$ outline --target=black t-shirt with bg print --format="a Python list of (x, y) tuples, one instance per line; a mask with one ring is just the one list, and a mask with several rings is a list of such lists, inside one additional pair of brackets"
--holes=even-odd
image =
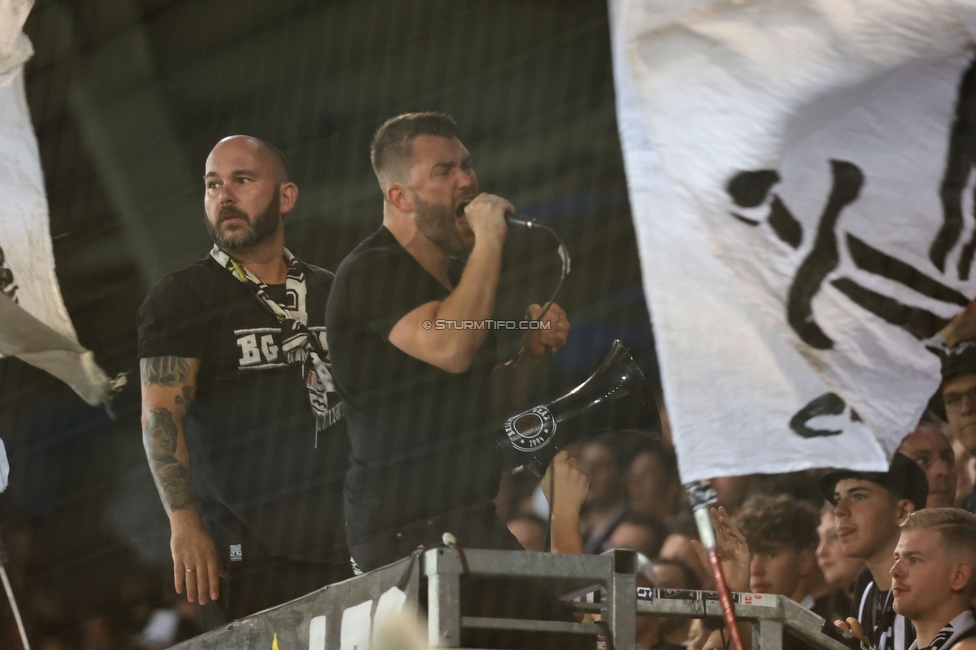
[[(251, 552), (317, 562), (346, 562), (340, 489), (348, 463), (349, 446), (343, 419), (317, 434), (301, 366), (286, 364), (282, 354), (279, 322), (244, 284), (209, 256), (165, 277), (149, 294), (139, 312), (139, 357), (174, 356), (201, 359), (195, 396), (188, 413), (185, 432), (191, 455), (191, 469), (202, 512), (212, 530), (219, 529), (228, 543), (245, 543), (241, 553), (248, 554), (248, 542), (261, 545)], [(305, 305), (282, 285), (268, 287), (271, 299), (308, 313), (307, 325), (328, 351), (323, 317), (334, 276), (322, 269), (302, 263), (306, 288)]]

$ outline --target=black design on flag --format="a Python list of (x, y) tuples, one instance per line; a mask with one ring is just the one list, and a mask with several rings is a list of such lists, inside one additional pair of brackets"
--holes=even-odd
[[(965, 306), (970, 301), (967, 296), (937, 279), (927, 275), (912, 265), (884, 252), (851, 233), (842, 233), (838, 226), (843, 210), (857, 200), (865, 183), (865, 175), (857, 165), (849, 161), (831, 160), (831, 190), (819, 220), (813, 245), (797, 269), (790, 285), (786, 305), (787, 322), (803, 342), (818, 350), (832, 350), (834, 342), (817, 323), (813, 311), (812, 302), (824, 283), (840, 267), (842, 239), (855, 267), (868, 274), (902, 285), (923, 296), (948, 306)], [(867, 287), (849, 276), (830, 279), (829, 284), (863, 309), (923, 341), (932, 337), (947, 325), (949, 319), (920, 306), (906, 304), (902, 300)], [(769, 204), (765, 219), (779, 239), (795, 249), (802, 243), (802, 226), (781, 198), (771, 190), (782, 179), (778, 171), (771, 170), (737, 172), (726, 185), (726, 189), (736, 206), (749, 210)], [(850, 408), (839, 395), (831, 392), (817, 397), (795, 413), (789, 422), (791, 431), (804, 438), (839, 435), (845, 430), (842, 425), (811, 426), (815, 418), (840, 416)], [(962, 151), (958, 141), (962, 137), (958, 119), (953, 132), (947, 175), (964, 164), (976, 173), (976, 156)], [(957, 199), (954, 212), (947, 208), (945, 224), (935, 243), (946, 242), (945, 232), (954, 232), (956, 217), (961, 222), (962, 212)], [(753, 228), (763, 221), (734, 211), (730, 215)], [(968, 244), (961, 254), (960, 277), (968, 273), (972, 255), (967, 258)], [(856, 410), (850, 409), (849, 422), (861, 422)], [(946, 188), (956, 183), (947, 177), (942, 194), (945, 206)], [(958, 231), (946, 249), (946, 253), (958, 240)], [(969, 131), (976, 133), (976, 119), (972, 119)]]
[[(787, 302), (787, 322), (802, 340), (815, 349), (826, 350), (833, 348), (834, 341), (816, 323), (811, 304), (826, 279), (840, 264), (838, 225), (843, 209), (855, 202), (864, 184), (864, 174), (857, 165), (847, 161), (831, 160), (832, 188), (820, 219), (813, 247), (801, 263), (790, 286)], [(951, 305), (964, 306), (970, 301), (964, 294), (923, 273), (913, 266), (877, 249), (851, 233), (844, 236), (852, 262), (858, 269), (900, 284), (928, 298)], [(919, 340), (929, 339), (947, 325), (948, 319), (922, 307), (908, 305), (893, 297), (884, 295), (862, 285), (852, 278), (842, 277), (830, 281), (831, 285), (865, 310), (906, 331)], [(734, 202), (741, 207), (754, 207), (762, 203), (770, 189), (781, 178), (777, 172), (769, 170), (737, 173), (727, 185), (727, 189)], [(777, 210), (788, 215), (791, 222), (801, 226), (780, 198), (774, 195), (769, 221), (773, 219)], [(733, 211), (732, 216), (750, 225), (760, 224)]]
[[(725, 3), (715, 11), (645, 12), (642, 4), (610, 0), (618, 121), (649, 309), (659, 324), (657, 346), (663, 358), (683, 361), (662, 364), (662, 382), (677, 415), (674, 430), (683, 480), (823, 465), (881, 469), (921, 415), (939, 380), (939, 359), (925, 348), (936, 342), (939, 328), (976, 294), (976, 40), (968, 17), (931, 0), (873, 4), (857, 15), (840, 15), (823, 3), (764, 3), (761, 29), (757, 29), (755, 7)], [(699, 361), (693, 342), (716, 331), (726, 332)], [(722, 393), (701, 377), (723, 376)], [(783, 45), (800, 39), (805, 47), (783, 50)], [(865, 28), (871, 33), (872, 48), (863, 48)], [(725, 436), (730, 425), (742, 435)]]
[(925, 275), (912, 266), (873, 247), (849, 232), (846, 237), (848, 249), (855, 264), (861, 269), (903, 284), (924, 295), (939, 301), (965, 306), (970, 300), (961, 293)]
[[(839, 435), (843, 433), (844, 429), (835, 429), (815, 428), (812, 421), (823, 416), (842, 416), (849, 407), (843, 399), (834, 393), (830, 392), (817, 397), (797, 412), (790, 420), (790, 428), (797, 434), (804, 438), (822, 437)], [(860, 417), (855, 410), (851, 408), (847, 420), (853, 423), (862, 421)]]
[(17, 292), (18, 288), (12, 271), (6, 263), (5, 255), (1, 246), (0, 248), (0, 292), (15, 303), (18, 303)]
[(815, 321), (812, 312), (812, 301), (828, 274), (836, 269), (839, 263), (839, 253), (835, 229), (843, 209), (856, 200), (864, 181), (864, 175), (858, 167), (850, 162), (831, 160), (832, 188), (829, 198), (821, 216), (813, 247), (798, 269), (790, 288), (787, 303), (787, 321), (803, 341), (817, 349), (831, 349), (834, 342), (826, 335)]
[(932, 337), (948, 324), (948, 319), (942, 318), (923, 308), (906, 305), (893, 298), (878, 293), (866, 288), (847, 278), (840, 278), (830, 283), (858, 305), (893, 325), (900, 327), (920, 340)]
[[(976, 169), (976, 58), (964, 74), (959, 86), (954, 118), (950, 134), (946, 157), (946, 166), (939, 193), (943, 208), (943, 223), (930, 248), (929, 257), (938, 270), (944, 273), (947, 257), (961, 237), (964, 224), (964, 205), (966, 189), (970, 188), (969, 199), (975, 198), (970, 180)], [(967, 280), (970, 274), (976, 242), (976, 230), (962, 250), (957, 268), (959, 279)]]
[[(727, 190), (737, 206), (744, 208), (757, 208), (765, 203), (772, 187), (780, 181), (780, 174), (774, 170), (743, 171), (735, 175), (728, 183)], [(778, 238), (796, 250), (801, 244), (803, 233), (801, 224), (789, 210), (778, 195), (774, 193), (769, 205), (769, 213), (766, 220)], [(739, 212), (731, 212), (732, 216), (749, 225), (758, 226), (761, 222), (756, 219), (747, 217)]]

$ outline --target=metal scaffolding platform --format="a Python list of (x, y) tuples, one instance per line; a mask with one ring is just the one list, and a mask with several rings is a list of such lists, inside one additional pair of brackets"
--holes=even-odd
[[(637, 588), (635, 554), (626, 550), (598, 556), (465, 549), (463, 556), (457, 549), (440, 546), (356, 578), (328, 586), (299, 599), (233, 623), (176, 646), (182, 650), (271, 648), (276, 637), (279, 649), (364, 650), (369, 649), (374, 625), (390, 612), (416, 600), (426, 582), (428, 610), (428, 643), (435, 648), (459, 648), (462, 628), (498, 629), (598, 634), (606, 639), (607, 649), (630, 650), (637, 648), (635, 637), (636, 617), (643, 614), (699, 618), (722, 616), (715, 592)], [(599, 624), (464, 616), (459, 610), (462, 574), (544, 581), (558, 593), (566, 594), (567, 606), (576, 611), (601, 615)], [(783, 630), (787, 630), (811, 646), (828, 650), (850, 650), (846, 645), (822, 633), (823, 619), (782, 596), (734, 593), (736, 614), (740, 620), (754, 623), (758, 650), (781, 650)]]

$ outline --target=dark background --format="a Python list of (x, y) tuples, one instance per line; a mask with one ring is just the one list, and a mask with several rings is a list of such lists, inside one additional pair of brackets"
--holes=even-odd
[[(573, 325), (570, 341), (539, 389), (538, 399), (556, 396), (583, 380), (599, 363), (614, 338), (622, 338), (652, 377), (656, 371), (616, 127), (606, 4), (589, 0), (38, 0), (24, 28), (37, 52), (26, 68), (27, 95), (41, 151), (59, 283), (79, 337), (109, 375), (127, 371), (137, 381), (135, 314), (148, 290), (166, 273), (206, 254), (210, 247), (202, 223), (203, 163), (214, 142), (228, 134), (247, 133), (274, 142), (285, 152), (300, 193), (297, 209), (286, 217), (286, 244), (301, 259), (331, 269), (381, 222), (381, 196), (369, 165), (368, 144), (373, 132), (386, 118), (405, 111), (438, 110), (454, 114), (484, 190), (510, 198), (522, 213), (551, 225), (565, 237), (574, 263), (560, 299)], [(65, 385), (13, 358), (0, 360), (0, 433), (11, 464), (10, 487), (0, 498), (0, 533), (19, 571), (15, 588), (29, 600), (47, 593), (62, 611), (51, 620), (29, 621), (34, 628), (80, 625), (92, 612), (112, 613), (124, 604), (118, 588), (130, 576), (158, 569), (169, 591), (168, 526), (142, 453), (137, 389), (115, 401), (116, 420), (82, 402)], [(529, 302), (545, 303), (558, 277), (558, 261), (546, 236), (513, 231), (508, 248), (500, 315), (518, 316)]]

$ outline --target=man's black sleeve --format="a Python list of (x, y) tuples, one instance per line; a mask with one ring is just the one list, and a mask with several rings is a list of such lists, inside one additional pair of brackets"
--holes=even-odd
[(444, 298), (431, 288), (431, 283), (436, 281), (413, 260), (387, 250), (366, 251), (345, 268), (348, 274), (345, 299), (348, 320), (360, 323), (387, 340), (393, 328), (406, 314), (423, 304)]
[(207, 328), (207, 311), (197, 292), (182, 279), (168, 275), (153, 289), (142, 304), (138, 313), (138, 358), (161, 356), (174, 356), (188, 358), (202, 358), (205, 352)]

